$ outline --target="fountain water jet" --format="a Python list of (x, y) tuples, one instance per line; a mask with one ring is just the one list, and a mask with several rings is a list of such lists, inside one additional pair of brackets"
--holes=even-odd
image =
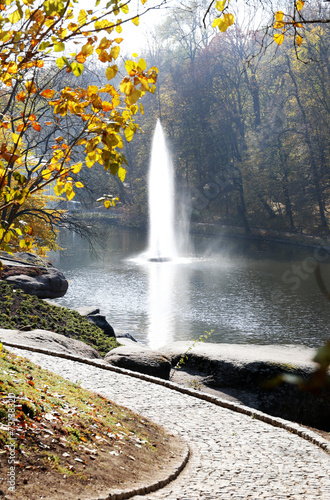
[(175, 241), (174, 218), (174, 176), (172, 163), (166, 143), (164, 133), (160, 122), (158, 119), (156, 126), (152, 142), (151, 158), (150, 163), (148, 184), (149, 202), (149, 244), (147, 252), (147, 257), (150, 262), (163, 262), (173, 260), (177, 255), (177, 251)]

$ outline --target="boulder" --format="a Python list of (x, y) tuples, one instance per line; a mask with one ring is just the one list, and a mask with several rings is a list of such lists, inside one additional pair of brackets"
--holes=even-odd
[(7, 342), (12, 345), (24, 345), (36, 348), (40, 348), (74, 355), (90, 359), (100, 359), (101, 357), (95, 349), (85, 343), (50, 331), (38, 329), (31, 331), (24, 331), (0, 329), (0, 341), (5, 343)]
[(181, 369), (192, 369), (208, 375), (208, 386), (219, 389), (231, 388), (247, 392), (254, 395), (254, 403), (249, 406), (272, 415), (326, 430), (330, 431), (330, 395), (329, 390), (323, 389), (317, 394), (300, 390), (298, 386), (286, 383), (270, 388), (265, 388), (265, 383), (279, 375), (285, 373), (302, 377), (307, 381), (317, 366), (312, 360), (315, 354), (315, 349), (302, 346), (292, 345), (281, 346), (274, 345), (219, 344), (181, 341), (172, 343), (160, 348), (159, 352), (169, 357), (174, 367), (181, 357), (187, 356)]
[(64, 296), (68, 288), (68, 283), (62, 272), (54, 268), (49, 262), (37, 255), (27, 252), (21, 252), (10, 255), (5, 252), (1, 252), (0, 258), (5, 270), (2, 274), (2, 279), (29, 294), (38, 296), (40, 298), (47, 298), (52, 299)]
[(40, 298), (58, 298), (64, 296), (68, 288), (68, 283), (62, 272), (54, 268), (47, 268), (46, 272), (40, 276), (32, 277), (19, 272), (20, 267), (16, 266), (17, 274), (9, 277), (4, 280), (13, 285), (17, 288), (22, 289), (26, 294), (35, 295)]
[(108, 337), (116, 338), (116, 336), (113, 328), (108, 322), (105, 315), (100, 314), (100, 309), (96, 306), (83, 306), (73, 309), (81, 315), (85, 317), (88, 321), (94, 324), (100, 328)]
[(171, 364), (169, 358), (157, 352), (130, 340), (129, 339), (120, 339), (120, 343), (123, 340), (125, 345), (112, 350), (105, 356), (104, 361), (112, 365), (153, 376), (164, 379), (169, 379), (169, 376), (171, 368)]
[(111, 325), (107, 321), (105, 316), (101, 314), (90, 314), (84, 317), (90, 322), (94, 324), (104, 331), (103, 332), (109, 337), (111, 337), (116, 338), (114, 330)]

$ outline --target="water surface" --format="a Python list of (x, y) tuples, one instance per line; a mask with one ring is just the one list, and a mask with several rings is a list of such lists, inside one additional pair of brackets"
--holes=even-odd
[(107, 317), (117, 334), (129, 332), (140, 341), (156, 348), (171, 341), (197, 339), (206, 332), (212, 332), (209, 341), (221, 343), (298, 344), (314, 347), (318, 346), (330, 337), (328, 330), (330, 305), (319, 289), (313, 272), (317, 261), (321, 261), (322, 276), (330, 289), (330, 260), (326, 254), (315, 250), (271, 243), (249, 242), (242, 239), (194, 237), (193, 242), (193, 251), (173, 262), (147, 262), (139, 257), (147, 245), (145, 236), (138, 232), (113, 228), (103, 231), (107, 249), (99, 251), (97, 256), (91, 254), (89, 245), (75, 235), (66, 235), (61, 244), (67, 248), (54, 256), (54, 265), (64, 272), (69, 281), (69, 289), (65, 297), (56, 301), (70, 308), (96, 304)]

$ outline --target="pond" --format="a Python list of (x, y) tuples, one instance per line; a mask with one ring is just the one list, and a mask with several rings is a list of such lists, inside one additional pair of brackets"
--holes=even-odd
[(297, 344), (316, 347), (329, 338), (330, 303), (321, 292), (314, 271), (319, 261), (324, 282), (330, 287), (330, 257), (324, 250), (246, 240), (237, 238), (192, 236), (192, 251), (171, 262), (148, 262), (140, 256), (146, 247), (146, 236), (137, 231), (112, 228), (104, 228), (105, 249), (98, 250), (97, 255), (92, 255), (88, 243), (73, 234), (62, 235), (61, 245), (66, 248), (53, 256), (53, 264), (63, 271), (69, 282), (69, 289), (65, 297), (55, 300), (59, 304), (72, 308), (93, 304), (101, 309), (117, 334), (129, 333), (141, 342), (155, 349), (172, 341), (197, 339), (206, 332), (212, 332), (208, 341), (218, 343), (281, 344)]

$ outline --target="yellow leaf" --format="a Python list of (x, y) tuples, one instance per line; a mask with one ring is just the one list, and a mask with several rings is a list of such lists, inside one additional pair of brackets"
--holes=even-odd
[(112, 48), (110, 53), (113, 58), (113, 59), (117, 59), (118, 56), (120, 51), (120, 47), (118, 46), (116, 46)]
[(121, 33), (122, 31), (122, 29), (121, 25), (118, 24), (115, 29), (117, 33)]
[(50, 170), (46, 169), (45, 168), (42, 172), (42, 177), (46, 180), (47, 180), (51, 177), (52, 173)]
[(134, 89), (126, 98), (126, 102), (131, 105), (136, 103), (141, 96), (141, 91)]
[(12, 25), (18, 22), (23, 17), (23, 13), (21, 8), (19, 8), (11, 14), (8, 15), (8, 18)]
[(81, 26), (85, 24), (87, 20), (87, 15), (86, 11), (82, 9), (82, 11), (81, 9), (78, 16), (78, 20), (79, 26)]
[(15, 62), (11, 61), (8, 65), (6, 71), (7, 73), (12, 74), (16, 74), (17, 72), (17, 68), (18, 70), (17, 64)]
[(147, 1), (148, 0), (141, 0), (142, 5), (144, 5)]
[(73, 73), (76, 77), (80, 76), (83, 72), (84, 68), (83, 64), (74, 62), (71, 64), (71, 68)]
[[(218, 18), (213, 21), (212, 26), (213, 27), (218, 27), (221, 32), (225, 32), (232, 23), (233, 25), (234, 20), (234, 16), (231, 14), (225, 14), (223, 20), (222, 18)], [(225, 16), (232, 16), (232, 18), (225, 18)]]
[(80, 162), (76, 164), (71, 167), (71, 171), (75, 174), (79, 173), (83, 165), (83, 164), (84, 163)]
[(102, 101), (102, 108), (103, 112), (108, 112), (113, 110), (113, 106), (112, 103), (111, 103), (107, 101)]
[(304, 4), (305, 2), (301, 0), (298, 0), (296, 3), (297, 12), (298, 11), (300, 11), (304, 6)]
[(141, 58), (142, 59), (139, 59), (138, 63), (138, 67), (143, 71), (145, 70), (147, 66), (145, 60)]
[(111, 201), (109, 200), (105, 200), (104, 203), (105, 208), (109, 209), (111, 205)]
[(56, 64), (60, 70), (61, 69), (64, 67), (65, 63), (65, 61), (63, 57), (61, 57), (56, 60)]
[(124, 134), (125, 132), (125, 137), (128, 143), (129, 142), (130, 142), (134, 136), (134, 129), (133, 131), (130, 127), (126, 128)]
[(114, 66), (110, 66), (107, 68), (105, 73), (108, 80), (110, 80), (115, 77), (118, 71), (118, 69), (117, 65), (112, 65)]
[(132, 23), (137, 26), (139, 25), (139, 16), (135, 16), (137, 17), (132, 18)]
[(220, 0), (215, 2), (215, 7), (218, 11), (222, 12), (224, 9), (226, 2), (226, 0)]
[(302, 36), (298, 34), (296, 38), (296, 42), (298, 46), (301, 46), (303, 39), (303, 37)]
[(285, 23), (281, 21), (277, 21), (277, 23), (276, 21), (273, 27), (275, 28), (273, 29), (282, 29), (285, 25)]
[(64, 190), (68, 200), (70, 201), (75, 195), (74, 191), (73, 190), (72, 184), (71, 182), (67, 182), (65, 185)]
[(284, 14), (282, 11), (278, 11), (275, 13), (275, 17), (276, 21), (280, 22), (281, 21), (283, 20)]
[(64, 191), (64, 187), (62, 183), (61, 182), (59, 183), (58, 181), (57, 185), (54, 186), (54, 192), (56, 196), (60, 196)]
[(227, 13), (223, 15), (223, 18), (227, 25), (230, 26), (235, 23), (235, 19), (234, 15), (230, 13)]
[(89, 85), (87, 89), (87, 93), (88, 97), (91, 97), (93, 95), (97, 95), (98, 91), (98, 87), (95, 85)]
[(132, 105), (134, 106), (131, 106), (130, 110), (132, 114), (133, 115), (134, 115), (138, 112), (139, 108), (137, 105)]
[(17, 145), (20, 145), (21, 141), (20, 134), (13, 133), (11, 136), (13, 143)]
[(124, 182), (126, 174), (126, 169), (122, 168), (124, 167), (119, 167), (118, 172), (118, 176), (122, 183), (123, 182)]
[(79, 181), (75, 183), (75, 186), (78, 188), (82, 188), (85, 186), (80, 182)]
[(283, 43), (284, 39), (284, 35), (283, 33), (279, 34), (278, 33), (273, 35), (275, 36), (273, 37), (275, 42), (279, 45), (281, 45)]
[(125, 68), (128, 74), (130, 74), (130, 72), (135, 70), (136, 68), (136, 63), (134, 61), (130, 60), (126, 60), (125, 63)]
[(129, 9), (127, 4), (125, 4), (120, 7), (121, 11), (125, 14), (128, 14), (129, 13)]

